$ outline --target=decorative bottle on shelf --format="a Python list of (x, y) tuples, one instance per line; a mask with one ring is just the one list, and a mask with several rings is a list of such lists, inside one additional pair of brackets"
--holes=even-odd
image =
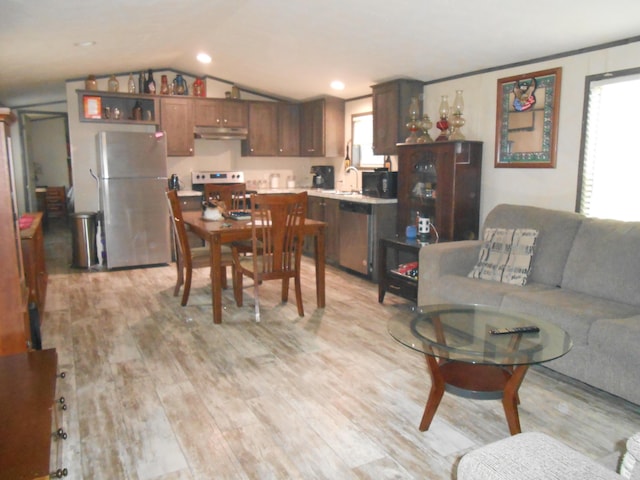
[(141, 121), (143, 116), (143, 112), (142, 107), (139, 100), (136, 100), (135, 104), (133, 108), (132, 113), (133, 120), (140, 121)]
[(128, 89), (128, 93), (132, 94), (136, 93), (136, 87), (132, 72), (129, 76), (128, 79), (127, 87)]
[(144, 72), (141, 71), (138, 77), (138, 93), (142, 94), (143, 93), (145, 92), (146, 80), (144, 73)]
[(109, 77), (108, 84), (108, 91), (111, 92), (118, 92), (119, 90), (119, 82), (113, 74)]
[(161, 78), (160, 94), (163, 95), (167, 95), (170, 93), (169, 90), (167, 75), (162, 75)]
[(156, 86), (153, 77), (152, 69), (149, 69), (147, 79), (145, 85), (145, 93), (151, 94), (155, 94), (156, 92)]
[(385, 168), (389, 171), (391, 171), (392, 166), (390, 157), (388, 154), (385, 158), (384, 163), (384, 168)]
[(90, 74), (92, 75), (88, 75), (87, 79), (85, 81), (85, 89), (88, 90), (98, 90), (97, 81), (95, 75)]

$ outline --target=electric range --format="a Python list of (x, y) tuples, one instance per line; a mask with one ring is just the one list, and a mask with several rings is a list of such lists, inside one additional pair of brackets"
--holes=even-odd
[(191, 172), (192, 180), (192, 188), (197, 191), (204, 191), (205, 184), (222, 184), (245, 183), (244, 173), (241, 171), (207, 171), (203, 172)]

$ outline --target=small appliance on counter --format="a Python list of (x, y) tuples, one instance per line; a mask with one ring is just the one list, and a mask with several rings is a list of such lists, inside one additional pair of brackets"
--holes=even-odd
[(177, 174), (172, 174), (169, 179), (168, 181), (168, 185), (169, 189), (174, 190), (180, 190), (180, 185), (179, 178)]
[(312, 184), (313, 188), (324, 189), (335, 189), (334, 170), (334, 166), (318, 165), (316, 166), (311, 166), (310, 173), (314, 174)]
[(382, 170), (383, 171), (363, 172), (362, 175), (362, 194), (373, 197), (382, 198), (397, 198), (397, 172), (393, 172)]

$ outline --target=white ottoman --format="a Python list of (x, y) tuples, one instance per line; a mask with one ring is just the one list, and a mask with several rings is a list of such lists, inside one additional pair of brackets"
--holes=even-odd
[(634, 435), (627, 443), (628, 450), (623, 464), (629, 464), (630, 470), (624, 472), (624, 477), (606, 468), (600, 464), (545, 434), (536, 432), (528, 432), (512, 436), (479, 448), (464, 455), (459, 462), (457, 473), (457, 480), (483, 480), (487, 479), (500, 480), (578, 480), (582, 479), (597, 480), (619, 480), (623, 478), (640, 479), (639, 467), (634, 469), (637, 457), (633, 453), (638, 451), (640, 443), (640, 434)]

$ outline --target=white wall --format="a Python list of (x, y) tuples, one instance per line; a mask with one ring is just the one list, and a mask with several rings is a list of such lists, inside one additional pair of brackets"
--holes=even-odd
[[(571, 211), (575, 209), (585, 77), (594, 74), (637, 67), (640, 59), (640, 42), (627, 45), (463, 78), (425, 86), (424, 109), (435, 123), (441, 95), (447, 94), (451, 100), (458, 88), (464, 91), (466, 125), (462, 128), (467, 139), (484, 141), (481, 205), (481, 220), (497, 204), (506, 202), (533, 205)], [(557, 166), (553, 169), (494, 168), (495, 129), (497, 80), (504, 77), (562, 66), (562, 74), (557, 151)], [(237, 169), (244, 170), (248, 181), (266, 180), (271, 173), (281, 173), (281, 185), (289, 175), (295, 175), (299, 186), (311, 185), (310, 166), (314, 164), (330, 164), (336, 167), (336, 187), (351, 188), (354, 175), (344, 176), (343, 158), (324, 158), (240, 157), (240, 141), (209, 141), (197, 140), (195, 157), (169, 157), (168, 171), (179, 175), (185, 188), (190, 188), (190, 171)], [(67, 96), (77, 209), (98, 210), (98, 199), (95, 184), (89, 173), (89, 168), (95, 169), (95, 134), (98, 130), (119, 129), (115, 125), (79, 122), (76, 89), (84, 89), (83, 82), (67, 82)], [(345, 137), (348, 141), (351, 134), (351, 114), (371, 111), (371, 98), (367, 97), (346, 103), (345, 120)], [(207, 96), (221, 97), (231, 88), (229, 84), (207, 79)], [(149, 131), (154, 127), (129, 125), (127, 129)], [(118, 77), (122, 91), (126, 84), (127, 76)], [(159, 83), (162, 72), (155, 72), (154, 76)], [(393, 167), (397, 169), (397, 159), (392, 157)], [(435, 138), (437, 131), (434, 126), (430, 133)], [(244, 98), (260, 98), (242, 93)], [(190, 84), (193, 77), (186, 77)], [(171, 80), (175, 74), (169, 72)]]
[(28, 144), (30, 145), (30, 158), (32, 165), (35, 185), (60, 186), (69, 187), (69, 180), (67, 164), (66, 130), (64, 116), (39, 120), (33, 120), (29, 122)]
[[(448, 95), (451, 102), (457, 89), (462, 89), (464, 93), (466, 123), (462, 130), (468, 140), (479, 140), (484, 141), (482, 175), (481, 204), (481, 221), (493, 207), (500, 203), (514, 203), (553, 208), (568, 211), (575, 211), (585, 83), (585, 76), (640, 66), (640, 42), (627, 45), (529, 65), (428, 85), (424, 89), (424, 109), (435, 123), (441, 95)], [(562, 66), (562, 81), (561, 85), (556, 169), (527, 168), (494, 168), (497, 88), (498, 79)], [(430, 133), (434, 139), (438, 130), (434, 128)], [(612, 128), (615, 128), (615, 119), (612, 119)]]

